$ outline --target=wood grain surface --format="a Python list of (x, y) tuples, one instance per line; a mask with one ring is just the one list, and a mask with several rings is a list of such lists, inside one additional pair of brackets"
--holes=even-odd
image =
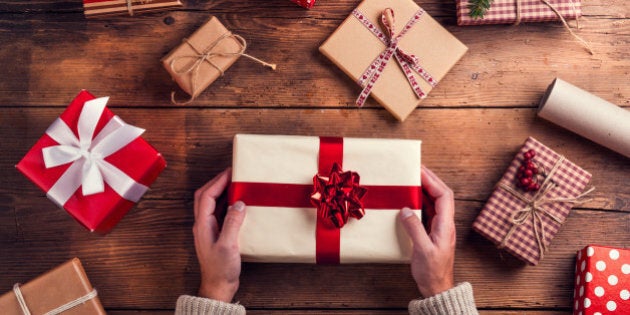
[[(0, 137), (0, 292), (9, 291), (15, 282), (25, 282), (72, 257), (79, 256), (106, 309), (113, 315), (171, 314), (179, 294), (195, 294), (200, 278), (192, 237), (192, 191), (232, 163), (232, 137), (237, 133), (314, 135), (423, 139), (423, 163), (435, 171), (456, 193), (457, 253), (454, 278), (473, 283), (477, 305), (484, 315), (513, 314), (544, 315), (568, 313), (571, 309), (575, 252), (590, 243), (630, 248), (630, 160), (561, 128), (536, 117), (536, 107), (548, 84), (557, 76), (621, 106), (630, 107), (630, 2), (626, 0), (595, 0), (582, 2), (583, 16), (577, 33), (591, 43), (596, 54), (587, 54), (558, 23), (461, 27), (455, 26), (455, 4), (449, 0), (415, 1), (471, 49), (403, 124), (370, 99), (362, 110), (353, 106), (360, 88), (316, 50), (360, 1), (319, 0), (313, 10), (304, 10), (287, 0), (185, 1), (185, 8), (173, 11), (86, 21), (80, 1), (41, 0), (37, 1), (0, 0)], [(110, 96), (111, 109), (128, 123), (148, 129), (144, 137), (164, 155), (169, 165), (137, 206), (106, 237), (88, 233), (13, 167), (82, 88), (100, 96)], [(574, 209), (539, 266), (530, 267), (503, 253), (469, 227), (521, 144), (531, 135), (593, 174), (591, 200)], [(237, 298), (253, 314), (405, 314), (407, 302), (419, 296), (407, 265), (353, 265), (331, 266), (280, 264), (244, 264)], [(248, 53), (280, 65), (274, 73), (242, 58), (190, 105), (176, 107), (169, 102), (171, 90), (181, 93), (158, 61), (212, 15), (216, 15), (230, 30), (248, 39)]]

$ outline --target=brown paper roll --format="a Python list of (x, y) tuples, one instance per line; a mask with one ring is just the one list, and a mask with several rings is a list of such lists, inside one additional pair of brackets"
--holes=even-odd
[(624, 109), (560, 79), (556, 78), (549, 87), (538, 108), (538, 116), (550, 121), (606, 147), (624, 155), (630, 158), (630, 111)]

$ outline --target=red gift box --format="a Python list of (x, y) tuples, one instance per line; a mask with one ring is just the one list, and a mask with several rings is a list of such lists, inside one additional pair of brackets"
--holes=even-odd
[(60, 206), (89, 230), (105, 233), (112, 229), (140, 198), (165, 167), (166, 163), (161, 154), (139, 136), (145, 130), (126, 124), (105, 107), (108, 98), (96, 98), (87, 91), (81, 91), (66, 109), (15, 167), (47, 193), (47, 197)]
[(309, 9), (313, 7), (316, 1), (317, 0), (290, 0), (293, 2), (305, 8)]
[(573, 313), (575, 315), (630, 314), (630, 250), (594, 245), (590, 245), (577, 252)]

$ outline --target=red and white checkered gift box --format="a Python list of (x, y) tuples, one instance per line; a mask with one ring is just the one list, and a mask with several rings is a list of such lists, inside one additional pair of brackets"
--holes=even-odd
[(317, 0), (290, 0), (293, 2), (305, 8), (309, 9), (313, 7), (316, 1)]
[(573, 315), (630, 314), (630, 250), (593, 245), (589, 245), (578, 252), (576, 261)]
[[(532, 265), (537, 265), (551, 241), (568, 215), (577, 198), (581, 197), (586, 186), (590, 180), (591, 174), (536, 140), (530, 136), (513, 160), (473, 224), (473, 229), (497, 245), (518, 258)], [(541, 172), (547, 175), (539, 191), (525, 191), (517, 187), (517, 173), (524, 159), (524, 153), (534, 149), (536, 153), (533, 161)]]
[[(484, 13), (483, 18), (474, 18), (470, 16), (470, 11), (469, 7), (471, 0), (457, 0), (456, 4), (457, 10), (457, 22), (459, 26), (468, 25), (499, 24), (513, 24), (518, 20), (517, 11), (520, 6), (520, 22), (537, 22), (556, 21), (561, 19), (558, 16), (550, 7), (540, 0), (496, 0), (492, 1), (490, 8)], [(577, 19), (581, 15), (581, 4), (580, 0), (548, 0), (549, 4), (554, 7), (565, 20)], [(520, 2), (518, 7), (516, 1)]]

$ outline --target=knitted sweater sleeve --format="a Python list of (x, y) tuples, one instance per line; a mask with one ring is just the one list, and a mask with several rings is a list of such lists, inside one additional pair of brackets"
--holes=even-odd
[(183, 295), (178, 298), (176, 306), (175, 315), (245, 315), (246, 311), (243, 305), (227, 303), (215, 300), (205, 298)]
[(459, 284), (453, 288), (426, 299), (419, 299), (411, 301), (408, 306), (409, 314), (414, 315), (479, 315), (475, 305), (472, 287), (467, 281)]

